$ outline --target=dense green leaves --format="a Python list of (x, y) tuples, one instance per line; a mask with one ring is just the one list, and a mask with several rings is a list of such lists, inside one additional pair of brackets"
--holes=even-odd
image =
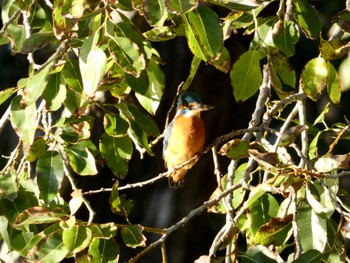
[[(134, 253), (133, 263), (159, 245), (164, 263), (171, 248), (167, 244), (167, 237), (192, 220), (200, 220), (196, 215), (206, 211), (219, 214), (210, 218), (219, 229), (207, 254), (199, 259), (223, 260), (249, 262), (344, 262), (346, 248), (340, 231), (350, 211), (342, 198), (348, 196), (347, 189), (340, 188), (339, 177), (349, 174), (349, 155), (344, 147), (350, 138), (348, 121), (341, 122), (340, 117), (326, 114), (335, 112), (333, 104), (342, 104), (342, 92), (349, 88), (349, 40), (343, 32), (350, 32), (350, 15), (347, 9), (334, 14), (319, 12), (319, 5), (313, 6), (306, 0), (284, 1), (220, 0), (110, 0), (105, 3), (79, 0), (31, 1), (5, 0), (2, 6), (0, 43), (14, 55), (24, 53), (30, 64), (28, 72), (20, 72), (22, 77), (0, 91), (0, 105), (5, 109), (0, 121), (1, 136), (12, 132), (14, 137), (3, 141), (0, 177), (0, 237), (11, 251), (15, 251), (27, 262), (58, 262), (71, 257), (77, 262), (119, 262)], [(153, 158), (161, 158), (161, 144), (166, 113), (173, 99), (168, 96), (177, 92), (198, 89), (205, 95), (210, 88), (213, 92), (213, 103), (222, 122), (235, 126), (240, 116), (220, 116), (221, 103), (227, 108), (232, 98), (223, 97), (221, 87), (231, 84), (235, 101), (241, 103), (256, 96), (255, 109), (249, 109), (250, 121), (238, 125), (250, 129), (229, 133), (218, 130), (211, 149), (214, 169), (197, 175), (209, 177), (216, 174), (217, 184), (208, 201), (199, 207), (192, 207), (193, 200), (188, 199), (188, 214), (177, 215), (178, 220), (162, 227), (140, 225), (140, 217), (148, 210), (148, 199), (140, 200), (139, 193), (160, 190), (158, 180), (168, 176), (161, 167), (151, 167)], [(309, 99), (315, 104), (327, 94), (330, 102), (317, 105), (321, 113), (315, 118), (309, 110)], [(200, 85), (218, 71), (223, 81), (214, 86)], [(101, 203), (94, 199), (105, 196), (108, 191), (109, 201), (103, 202), (103, 211), (112, 215), (99, 215)], [(175, 56), (180, 53), (189, 54), (187, 67)], [(154, 209), (162, 208), (166, 198), (155, 203)], [(204, 147), (205, 151), (198, 154), (199, 159), (210, 150)], [(171, 211), (176, 213), (177, 206), (171, 206)], [(94, 179), (80, 176), (97, 175)], [(144, 174), (128, 174), (142, 170)], [(153, 183), (157, 184), (156, 188), (146, 187)], [(323, 25), (336, 24), (321, 28), (320, 17)], [(170, 72), (181, 79), (169, 77)], [(145, 157), (140, 170), (139, 161)], [(330, 123), (335, 117), (339, 123)]]

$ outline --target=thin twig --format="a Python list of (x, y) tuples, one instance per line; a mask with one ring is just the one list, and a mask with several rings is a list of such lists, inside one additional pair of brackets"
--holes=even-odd
[(241, 187), (242, 183), (240, 182), (227, 189), (221, 193), (221, 194), (214, 198), (210, 200), (203, 203), (202, 205), (191, 211), (184, 217), (180, 220), (170, 227), (166, 229), (166, 233), (161, 236), (158, 240), (152, 243), (138, 254), (127, 262), (131, 263), (135, 262), (138, 260), (144, 255), (158, 246), (165, 242), (166, 239), (170, 234), (178, 229), (184, 225), (190, 220), (197, 215), (201, 213), (207, 209), (209, 207), (215, 204), (230, 193), (231, 192)]
[(296, 247), (294, 256), (294, 260), (298, 259), (300, 257), (302, 250), (302, 248), (299, 237), (299, 228), (297, 222), (297, 197), (295, 191), (293, 187), (290, 187), (290, 189), (292, 193), (292, 198), (294, 206), (293, 213), (293, 222), (292, 220), (293, 227), (293, 231), (295, 243), (295, 247)]
[(350, 125), (349, 124), (345, 126), (339, 133), (334, 141), (329, 147), (328, 153), (330, 153), (328, 154), (332, 153), (334, 148), (339, 141), (340, 139), (344, 134), (344, 133), (350, 129)]

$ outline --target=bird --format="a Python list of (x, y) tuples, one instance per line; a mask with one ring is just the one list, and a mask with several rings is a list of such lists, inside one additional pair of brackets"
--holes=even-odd
[(163, 158), (165, 162), (165, 166), (170, 174), (168, 178), (170, 188), (179, 188), (183, 186), (185, 181), (185, 176), (187, 172), (199, 159), (195, 157), (192, 161), (179, 169), (175, 168), (184, 163), (202, 151), (205, 140), (205, 134), (204, 123), (200, 116), (200, 112), (212, 109), (213, 107), (208, 105), (202, 104), (201, 99), (198, 95), (192, 92), (183, 92), (178, 97), (176, 113), (173, 119), (165, 129), (164, 133), (163, 148)]

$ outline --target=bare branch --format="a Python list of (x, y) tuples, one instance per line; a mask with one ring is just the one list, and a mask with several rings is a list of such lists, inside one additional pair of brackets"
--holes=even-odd
[(1, 28), (0, 33), (1, 35), (5, 33), (9, 25), (18, 17), (21, 12), (20, 8), (19, 10), (18, 8), (14, 13), (9, 19), (9, 20), (4, 23), (2, 29)]

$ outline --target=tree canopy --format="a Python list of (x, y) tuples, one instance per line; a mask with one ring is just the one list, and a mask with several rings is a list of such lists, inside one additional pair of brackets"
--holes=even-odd
[[(16, 84), (0, 90), (0, 107), (5, 105), (0, 122), (1, 135), (4, 139), (4, 128), (9, 126), (11, 136), (16, 142), (14, 146), (3, 143), (0, 177), (0, 238), (10, 251), (14, 251), (29, 262), (59, 262), (67, 258), (80, 262), (140, 262), (152, 251), (157, 251), (157, 258), (163, 262), (173, 261), (168, 255), (173, 248), (167, 245), (168, 237), (204, 213), (218, 214), (213, 221), (216, 227), (215, 234), (205, 252), (196, 256), (198, 262), (342, 262), (346, 260), (345, 232), (350, 216), (347, 186), (339, 182), (349, 176), (349, 154), (348, 145), (350, 125), (345, 115), (332, 122), (327, 117), (334, 105), (346, 105), (342, 96), (350, 86), (349, 61), (350, 3), (346, 2), (336, 10), (328, 10), (327, 16), (306, 0), (255, 1), (251, 0), (157, 0), (86, 1), (78, 0), (6, 0), (2, 3), (0, 44), (10, 48), (13, 55), (24, 54), (29, 64), (27, 75), (16, 79)], [(232, 97), (240, 105), (250, 102), (252, 107), (250, 119), (239, 130), (221, 131), (194, 159), (210, 155), (213, 171), (205, 173), (216, 179), (216, 185), (209, 196), (169, 225), (162, 227), (142, 224), (133, 218), (135, 208), (142, 200), (142, 194), (129, 196), (127, 189), (146, 192), (149, 185), (159, 184), (169, 173), (159, 173), (151, 167), (153, 174), (146, 178), (142, 176), (128, 180), (131, 164), (159, 157), (157, 149), (162, 142), (164, 124), (169, 123), (177, 94), (190, 89), (203, 64), (218, 72), (229, 80)], [(177, 85), (177, 90), (169, 90), (169, 78), (165, 68), (163, 45), (178, 40), (185, 40), (190, 62), (186, 75)], [(95, 220), (105, 215), (92, 204), (94, 196), (108, 193), (108, 209), (118, 217), (111, 221)], [(84, 179), (104, 174), (107, 170), (113, 174), (106, 187), (96, 188), (94, 184), (80, 186)], [(165, 94), (173, 94), (169, 108), (161, 107)], [(310, 103), (320, 110), (316, 116), (308, 113)], [(232, 41), (237, 38), (245, 39), (240, 47), (232, 47)], [(175, 64), (178, 57), (170, 55), (166, 64)], [(231, 102), (231, 98), (221, 97), (215, 104)], [(208, 88), (201, 87), (201, 95), (209, 94)], [(309, 50), (313, 57), (306, 60), (304, 56)], [(80, 216), (80, 210), (85, 210), (88, 217)], [(154, 205), (160, 207), (162, 200), (156, 200)], [(197, 235), (194, 228), (190, 235)]]

